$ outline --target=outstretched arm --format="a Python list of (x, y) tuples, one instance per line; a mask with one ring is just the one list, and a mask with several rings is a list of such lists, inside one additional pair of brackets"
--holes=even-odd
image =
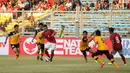
[(37, 34), (37, 31), (35, 31), (35, 33), (33, 37), (32, 41), (32, 43)]
[(91, 42), (95, 37), (95, 35), (94, 35), (97, 30), (96, 30), (87, 38), (92, 38), (87, 42)]
[(7, 40), (9, 36), (6, 36), (5, 43), (6, 45), (7, 41)]
[(6, 36), (5, 43), (6, 45), (7, 41), (7, 40), (9, 36), (13, 35), (13, 32), (11, 32)]
[(90, 37), (94, 36), (95, 32), (99, 29), (97, 29), (87, 38), (92, 38)]

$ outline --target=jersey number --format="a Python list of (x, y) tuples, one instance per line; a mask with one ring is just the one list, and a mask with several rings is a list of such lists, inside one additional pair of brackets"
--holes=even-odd
[(120, 41), (118, 37), (115, 37), (117, 43), (120, 43)]

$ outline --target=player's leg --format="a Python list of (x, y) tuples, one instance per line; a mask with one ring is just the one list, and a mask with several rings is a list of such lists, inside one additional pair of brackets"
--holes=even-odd
[(37, 60), (39, 60), (40, 50), (40, 46), (41, 48), (40, 43), (37, 43), (38, 48), (37, 53)]
[(122, 52), (122, 50), (118, 50), (119, 56), (120, 54), (122, 61), (123, 59), (123, 61), (126, 66), (126, 60)]
[(14, 44), (11, 44), (11, 47), (14, 52), (16, 54), (16, 58), (17, 60), (19, 56), (18, 45)]
[[(114, 50), (110, 50), (110, 56), (113, 60), (114, 59), (114, 55), (118, 52)], [(108, 62), (108, 64), (113, 64), (110, 62)]]
[(41, 53), (40, 60), (43, 61), (43, 57), (44, 51), (44, 44), (41, 44), (41, 48), (39, 49), (41, 49)]
[(16, 59), (18, 59), (20, 54), (20, 49), (18, 48), (16, 48), (17, 52), (16, 53)]
[(52, 61), (54, 56), (54, 52), (56, 48), (56, 44), (55, 43), (51, 43), (51, 56), (50, 61)]
[(112, 64), (117, 68), (119, 68), (119, 67), (113, 58), (112, 59), (107, 49), (106, 51), (104, 51), (105, 56), (106, 54), (107, 59), (109, 59)]
[(46, 56), (50, 58), (50, 56), (48, 52), (48, 48), (45, 48), (45, 52)]
[(81, 50), (82, 53), (86, 62), (87, 62), (87, 59), (86, 50)]
[(118, 52), (114, 50), (111, 50), (110, 53), (111, 58), (113, 58), (114, 60), (114, 55)]
[(19, 53), (17, 49), (19, 48), (14, 47), (13, 50), (16, 55), (16, 59), (18, 59), (19, 55)]
[(48, 58), (50, 58), (50, 56), (48, 52), (48, 48), (49, 49), (51, 45), (48, 41), (45, 45), (45, 53)]
[(54, 56), (54, 50), (51, 50), (51, 55), (50, 60), (51, 62)]
[(93, 53), (92, 49), (90, 47), (86, 50), (89, 51), (91, 53)]
[(93, 53), (92, 56), (94, 59), (95, 60), (100, 63), (100, 64), (101, 69), (104, 65), (104, 62), (98, 58), (98, 55), (102, 55), (102, 52), (98, 50), (98, 51)]
[[(89, 46), (88, 50), (92, 55), (93, 53), (93, 52), (91, 48)], [(98, 63), (97, 60), (94, 60), (95, 63)]]
[(18, 43), (16, 46), (17, 53), (16, 54), (16, 59), (18, 59), (20, 54), (20, 45)]

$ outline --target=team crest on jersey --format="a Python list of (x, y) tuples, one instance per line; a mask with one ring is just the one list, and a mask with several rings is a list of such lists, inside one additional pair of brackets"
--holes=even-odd
[(37, 45), (35, 44), (36, 40), (33, 41), (35, 42), (31, 42), (32, 38), (27, 38), (23, 43), (23, 49), (25, 52), (26, 53), (30, 55), (35, 54), (37, 51)]

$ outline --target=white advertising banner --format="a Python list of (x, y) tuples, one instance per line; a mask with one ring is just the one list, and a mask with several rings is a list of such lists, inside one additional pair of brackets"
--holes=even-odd
[[(80, 40), (82, 39), (78, 38), (68, 38), (60, 39), (62, 38), (57, 38), (56, 41), (57, 41), (55, 55), (62, 56), (81, 56), (82, 54), (79, 49)], [(21, 50), (20, 48), (21, 52), (21, 55), (32, 55), (32, 56), (37, 54), (36, 51), (37, 49), (35, 48), (37, 48), (35, 43), (31, 43), (27, 42), (30, 41), (30, 38), (24, 37), (22, 38), (23, 42), (19, 45), (22, 45), (20, 46)], [(5, 37), (0, 37), (0, 55), (13, 55), (14, 53), (10, 47), (9, 46), (9, 39), (6, 44), (4, 44), (5, 40)], [(122, 48), (123, 54), (126, 58), (130, 58), (130, 39), (122, 39), (122, 43), (123, 49)], [(107, 41), (107, 43), (109, 50), (110, 50), (112, 46), (110, 41), (109, 39), (105, 40)], [(94, 42), (92, 42), (88, 45), (93, 49), (93, 46)], [(116, 58), (120, 58), (119, 54), (117, 53), (117, 54), (113, 56)], [(91, 57), (91, 54), (87, 53), (88, 56)], [(29, 50), (29, 52), (27, 51), (25, 50)]]
[[(122, 44), (123, 50), (122, 48), (123, 54), (126, 58), (130, 58), (130, 39), (122, 39)], [(114, 57), (119, 58), (120, 58), (120, 56), (117, 52)]]
[(9, 43), (8, 40), (6, 44), (4, 43), (6, 38), (4, 37), (0, 37), (0, 55), (9, 55)]

